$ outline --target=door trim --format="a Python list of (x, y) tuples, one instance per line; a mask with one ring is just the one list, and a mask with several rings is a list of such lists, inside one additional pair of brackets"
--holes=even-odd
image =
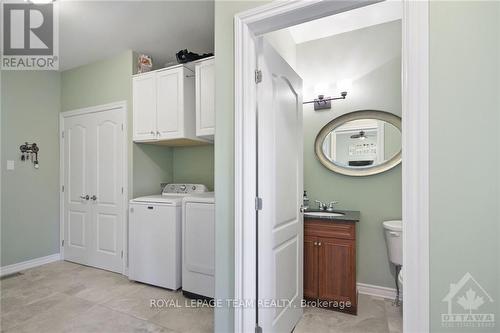
[(81, 115), (102, 112), (116, 109), (120, 109), (122, 113), (122, 117), (123, 129), (122, 133), (123, 137), (123, 172), (122, 176), (123, 192), (123, 236), (123, 247), (122, 270), (122, 274), (126, 274), (127, 266), (126, 266), (128, 254), (128, 144), (128, 132), (127, 101), (119, 101), (117, 102), (61, 112), (59, 116), (59, 134), (60, 168), (60, 181), (59, 185), (60, 207), (60, 236), (59, 243), (61, 260), (64, 260), (64, 246), (61, 244), (64, 239), (64, 195), (62, 189), (64, 185), (64, 177), (65, 173), (64, 166), (64, 141), (63, 137), (64, 123), (65, 118)]
[[(402, 136), (403, 158), (402, 172), (403, 194), (404, 262), (405, 290), (403, 322), (405, 332), (429, 332), (429, 108), (429, 0), (413, 1), (405, 0), (403, 8), (402, 32), (402, 98), (403, 131)], [(286, 2), (273, 2), (235, 15), (234, 26), (235, 41), (234, 46), (234, 79), (235, 117), (234, 123), (235, 155), (234, 188), (235, 194), (235, 276), (234, 299), (255, 302), (256, 287), (255, 224), (256, 216), (255, 205), (256, 189), (256, 90), (253, 72), (256, 68), (255, 36), (326, 16), (371, 4), (379, 1), (358, 1), (354, 2), (309, 0), (293, 0)], [(254, 331), (255, 327), (255, 308), (234, 307), (234, 332)]]

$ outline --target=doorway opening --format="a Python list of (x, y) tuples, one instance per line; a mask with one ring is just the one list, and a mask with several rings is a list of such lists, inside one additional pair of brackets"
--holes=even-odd
[[(387, 4), (296, 1), (291, 4), (271, 4), (237, 15), (235, 24), (236, 102), (235, 132), (236, 142), (236, 167), (235, 178), (236, 252), (235, 295), (237, 299), (254, 300), (285, 298), (292, 306), (297, 299), (311, 299), (313, 281), (320, 281), (318, 294), (349, 289), (351, 293), (345, 300), (353, 300), (355, 304), (353, 314), (357, 312), (357, 293), (393, 297), (395, 288), (389, 287), (403, 260), (396, 261), (391, 274), (381, 219), (403, 219), (403, 247), (405, 287), (403, 320), (405, 331), (426, 331), (428, 326), (428, 180), (427, 77), (427, 2), (399, 5), (399, 17), (395, 19), (388, 15), (380, 21), (370, 21), (369, 16), (358, 20), (358, 26), (342, 24), (342, 15), (356, 15), (356, 12)], [(300, 212), (302, 189), (309, 189), (325, 210), (324, 214), (360, 210), (362, 223), (353, 226), (343, 223), (343, 232), (351, 235), (332, 245), (314, 233), (302, 219), (307, 212)], [(282, 308), (235, 309), (235, 331), (246, 331), (256, 326), (268, 332), (297, 327), (301, 315), (287, 310), (286, 305)], [(354, 111), (371, 111), (376, 110), (404, 118), (399, 146), (387, 144), (383, 138), (396, 132), (384, 118), (357, 118), (333, 128), (327, 141), (326, 133), (319, 144), (317, 132), (334, 119)], [(317, 156), (330, 151), (332, 164), (367, 170), (372, 164), (382, 165), (396, 155), (401, 147), (403, 165), (374, 176), (350, 177), (333, 174)], [(383, 193), (396, 192), (392, 201), (383, 203), (390, 213), (375, 215), (366, 202), (392, 198)], [(396, 186), (396, 191), (388, 183), (377, 189), (366, 190), (364, 180), (389, 176)], [(333, 33), (317, 27), (308, 32), (303, 27), (330, 18), (338, 30)], [(287, 52), (286, 32), (294, 29), (296, 39), (302, 38), (298, 52)], [(356, 260), (366, 261), (363, 269), (355, 268), (343, 275), (334, 275), (343, 269), (333, 263), (341, 263), (344, 270), (355, 267)], [(295, 64), (298, 81), (276, 59)], [(313, 267), (310, 253), (317, 253), (317, 275), (306, 274), (305, 270)], [(284, 117), (279, 110), (303, 111), (303, 118)], [(350, 191), (353, 197), (344, 196), (341, 207), (329, 202)], [(314, 110), (314, 106), (325, 103), (329, 100), (331, 109)], [(330, 177), (336, 177), (336, 181), (328, 185)], [(338, 299), (337, 295), (330, 294), (329, 300)], [(313, 101), (302, 108), (302, 101)], [(332, 273), (325, 278), (325, 270)], [(258, 270), (258, 275), (247, 274)], [(292, 131), (300, 127), (300, 133)], [(294, 156), (292, 161), (285, 159)]]

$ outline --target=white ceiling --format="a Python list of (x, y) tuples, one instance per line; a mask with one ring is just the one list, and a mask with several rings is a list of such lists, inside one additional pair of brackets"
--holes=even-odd
[(402, 18), (402, 1), (385, 1), (352, 10), (301, 24), (288, 28), (296, 44), (298, 44), (331, 36), (383, 23), (397, 20)]
[(65, 70), (110, 57), (129, 49), (153, 56), (154, 67), (163, 67), (167, 61), (175, 60), (175, 53), (184, 48), (197, 53), (203, 53), (214, 52), (214, 0), (192, 1), (73, 1), (63, 0), (58, 2), (60, 7), (59, 26), (60, 69)]

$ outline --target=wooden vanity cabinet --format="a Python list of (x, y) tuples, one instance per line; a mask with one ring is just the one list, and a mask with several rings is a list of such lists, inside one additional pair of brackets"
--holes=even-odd
[(304, 298), (308, 300), (334, 301), (346, 303), (350, 302), (352, 306), (341, 309), (335, 306), (330, 309), (356, 314), (357, 310), (356, 265), (356, 254), (355, 223), (342, 221), (328, 221), (317, 219), (304, 218), (304, 229)]

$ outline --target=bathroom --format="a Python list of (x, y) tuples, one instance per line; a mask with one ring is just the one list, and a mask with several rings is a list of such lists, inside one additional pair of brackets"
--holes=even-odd
[[(401, 220), (402, 212), (401, 128), (402, 95), (401, 86), (401, 8), (398, 4), (382, 3), (316, 20), (267, 34), (265, 38), (303, 80), (303, 187), (307, 197), (303, 205), (309, 207), (304, 213), (304, 297), (310, 292), (308, 271), (311, 267), (310, 254), (319, 242), (312, 237), (313, 248), (309, 247), (308, 224), (311, 219), (307, 212), (318, 211), (324, 206), (327, 214), (332, 210), (337, 211), (360, 212), (355, 223), (354, 276), (358, 301), (357, 316), (345, 319), (353, 328), (361, 329), (361, 320), (370, 317), (381, 331), (399, 332), (402, 328), (402, 302), (396, 302), (396, 279), (399, 271), (389, 258), (383, 221)], [(329, 312), (309, 314), (306, 310), (295, 330), (304, 331), (326, 329), (312, 319), (338, 315)], [(335, 98), (329, 102), (319, 100), (320, 96)], [(375, 10), (383, 14), (376, 18), (369, 10)], [(389, 230), (400, 239), (401, 234), (397, 230)], [(332, 256), (339, 252), (332, 251)]]

